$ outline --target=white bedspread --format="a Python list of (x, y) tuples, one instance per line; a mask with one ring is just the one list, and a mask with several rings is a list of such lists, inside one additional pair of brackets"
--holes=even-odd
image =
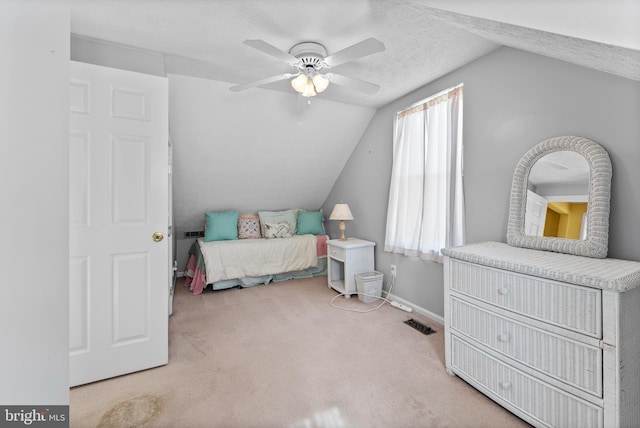
[(223, 280), (248, 277), (254, 277), (301, 270), (317, 266), (317, 254), (316, 235), (296, 235), (290, 238), (258, 239), (248, 239), (204, 242), (203, 237), (198, 240), (205, 264), (207, 284)]

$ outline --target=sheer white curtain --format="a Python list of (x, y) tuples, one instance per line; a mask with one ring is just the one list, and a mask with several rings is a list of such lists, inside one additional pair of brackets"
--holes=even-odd
[(396, 117), (393, 146), (393, 162), (385, 238), (385, 251), (419, 257), (425, 260), (442, 261), (441, 248), (464, 244), (464, 199), (462, 183), (462, 109), (463, 105), (462, 86), (457, 86), (398, 113)]

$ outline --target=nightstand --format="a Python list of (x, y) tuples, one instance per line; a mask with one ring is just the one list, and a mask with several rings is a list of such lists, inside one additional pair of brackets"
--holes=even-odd
[(374, 272), (374, 252), (375, 242), (353, 238), (345, 240), (336, 239), (327, 241), (328, 249), (328, 286), (341, 293), (345, 293), (345, 298), (350, 298), (351, 294), (356, 294), (355, 274), (370, 272)]

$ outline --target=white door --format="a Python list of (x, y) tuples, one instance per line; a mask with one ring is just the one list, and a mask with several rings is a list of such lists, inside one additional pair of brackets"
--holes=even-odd
[(147, 75), (71, 61), (70, 73), (70, 288), (70, 385), (74, 386), (165, 364), (168, 360), (168, 238), (168, 86), (166, 78)]
[(524, 234), (531, 236), (543, 236), (546, 217), (547, 205), (547, 200), (543, 197), (528, 189), (527, 194), (525, 216), (525, 229)]

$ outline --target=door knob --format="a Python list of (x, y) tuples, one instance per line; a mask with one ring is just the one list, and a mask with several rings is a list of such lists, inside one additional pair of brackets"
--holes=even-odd
[(164, 237), (162, 233), (160, 232), (154, 232), (152, 236), (153, 241), (158, 242), (162, 241)]

